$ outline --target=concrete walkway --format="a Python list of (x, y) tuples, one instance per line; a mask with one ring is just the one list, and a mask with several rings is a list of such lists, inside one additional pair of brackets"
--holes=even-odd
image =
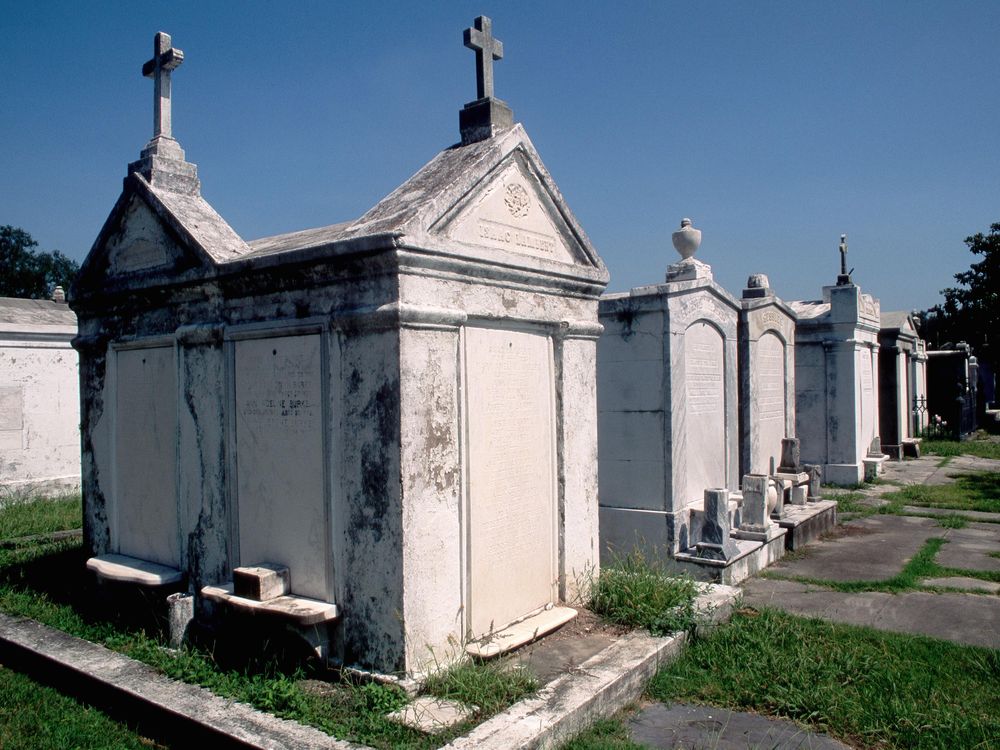
[[(843, 593), (818, 585), (791, 580), (759, 577), (748, 579), (742, 586), (746, 606), (772, 606), (794, 614), (884, 630), (937, 637), (962, 644), (1000, 648), (1000, 585), (971, 577), (951, 576), (921, 581), (927, 589), (896, 594), (875, 592)], [(990, 554), (1000, 552), (1000, 514), (912, 507), (903, 511), (933, 516), (961, 515), (972, 521), (962, 529), (943, 528), (936, 519), (903, 515), (876, 515), (842, 524), (835, 532), (768, 568), (768, 575), (831, 581), (884, 581), (897, 575), (930, 538), (946, 540), (934, 560), (943, 567), (980, 571), (1000, 571), (1000, 559)], [(638, 712), (628, 723), (632, 740), (650, 748), (712, 748), (716, 750), (744, 750), (753, 746), (779, 750), (830, 749), (847, 747), (828, 736), (807, 731), (790, 722), (707, 706), (655, 703)], [(961, 456), (940, 467), (941, 457), (929, 457), (885, 464), (884, 482), (861, 490), (868, 498), (862, 502), (875, 506), (886, 503), (881, 496), (904, 485), (921, 484), (936, 485), (954, 482), (954, 475), (1000, 470), (1000, 461)], [(933, 588), (964, 589), (975, 593), (929, 590)], [(828, 500), (845, 491), (824, 493)]]
[[(964, 644), (1000, 648), (1000, 601), (995, 584), (963, 576), (923, 580), (925, 587), (964, 589), (971, 593), (912, 591), (896, 594), (874, 592), (844, 593), (800, 581), (758, 578), (747, 581), (743, 587), (745, 601), (749, 606), (773, 606), (796, 614), (893, 631), (932, 636)], [(960, 529), (944, 528), (933, 518), (898, 515), (877, 515), (845, 523), (834, 534), (805, 548), (802, 554), (782, 561), (768, 569), (769, 576), (837, 581), (883, 581), (897, 575), (930, 538), (941, 538), (946, 541), (934, 560), (943, 567), (977, 571), (1000, 571), (1000, 532), (1000, 522), (1000, 514), (919, 508), (910, 511), (930, 515), (960, 515), (977, 520)], [(883, 480), (901, 485), (918, 484), (942, 484), (954, 481), (954, 475), (985, 471), (1000, 471), (1000, 461), (960, 456), (939, 467), (940, 458), (932, 456), (910, 461), (887, 463)], [(879, 504), (881, 495), (899, 488), (884, 483), (864, 489), (872, 504)]]

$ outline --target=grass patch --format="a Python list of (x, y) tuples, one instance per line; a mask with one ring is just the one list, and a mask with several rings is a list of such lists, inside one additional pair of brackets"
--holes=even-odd
[(476, 705), (485, 716), (500, 712), (522, 698), (537, 691), (538, 683), (535, 677), (523, 667), (500, 661), (463, 662), (447, 668), (431, 676), (426, 682), (425, 692), (439, 698), (459, 701), (468, 705)]
[(937, 519), (939, 526), (945, 528), (958, 529), (966, 527), (968, 522), (965, 517), (957, 514), (948, 514), (950, 515), (939, 517)]
[(620, 718), (611, 718), (598, 721), (589, 728), (560, 747), (560, 750), (646, 750), (646, 746), (637, 744), (630, 739), (628, 725)]
[(921, 578), (948, 574), (942, 573), (943, 569), (934, 562), (935, 556), (946, 541), (941, 538), (930, 538), (924, 545), (906, 564), (900, 573), (886, 580), (866, 581), (843, 581), (795, 576), (779, 576), (764, 572), (764, 577), (786, 579), (821, 586), (845, 593), (872, 592), (899, 593), (917, 588)]
[(984, 472), (975, 474), (957, 476), (954, 483), (943, 485), (912, 485), (884, 496), (892, 503), (917, 506), (1000, 513), (1000, 472)]
[(163, 747), (131, 731), (124, 725), (114, 721), (96, 709), (83, 705), (47, 686), (38, 683), (25, 676), (0, 667), (0, 746), (6, 750), (36, 750), (40, 748), (68, 748), (114, 750), (137, 750)]
[(618, 556), (608, 565), (602, 567), (599, 576), (588, 583), (590, 592), (588, 606), (592, 611), (615, 623), (631, 628), (644, 628), (657, 637), (674, 632), (693, 630), (696, 623), (695, 599), (698, 593), (697, 584), (689, 578), (668, 576), (660, 568), (646, 560), (641, 552)]
[(947, 540), (940, 538), (930, 538), (924, 545), (906, 564), (900, 573), (886, 580), (858, 581), (840, 581), (800, 576), (782, 576), (765, 572), (761, 574), (763, 577), (797, 581), (803, 583), (820, 586), (844, 593), (872, 592), (895, 593), (924, 588), (920, 582), (922, 578), (937, 577), (970, 577), (993, 582), (1000, 582), (1000, 571), (967, 570), (940, 566), (934, 560), (937, 553)]
[[(331, 682), (306, 679), (314, 677), (330, 678), (320, 665), (302, 660), (298, 642), (288, 640), (279, 627), (263, 635), (234, 627), (214, 635), (202, 634), (195, 645), (172, 651), (165, 649), (165, 635), (156, 622), (139, 627), (128, 620), (108, 621), (109, 611), (86, 603), (95, 601), (85, 573), (82, 549), (78, 539), (0, 549), (0, 611), (26, 617), (109, 648), (155, 668), (170, 678), (204, 687), (224, 698), (247, 703), (258, 709), (317, 728), (342, 739), (355, 741), (379, 748), (433, 748), (457, 735), (457, 728), (433, 738), (385, 719), (385, 714), (405, 705), (405, 693), (393, 686), (370, 683), (358, 684), (347, 679)], [(77, 743), (69, 742), (51, 746), (76, 747)], [(324, 686), (322, 690), (309, 689), (310, 683)]]
[(679, 659), (659, 672), (648, 688), (652, 698), (662, 701), (686, 700), (792, 719), (832, 734), (854, 746), (927, 749), (1000, 747), (1000, 651), (958, 645), (929, 638), (881, 632), (870, 629), (801, 618), (771, 610), (743, 610), (732, 622), (686, 648)]
[(856, 513), (865, 512), (873, 508), (870, 504), (861, 502), (869, 497), (863, 493), (856, 491), (852, 491), (837, 495), (833, 498), (838, 504), (838, 513)]
[(80, 494), (49, 499), (37, 498), (25, 501), (10, 500), (0, 504), (0, 539), (8, 539), (80, 528), (82, 524), (82, 502)]
[(972, 439), (964, 441), (944, 440), (924, 440), (921, 444), (921, 451), (927, 454), (949, 457), (961, 455), (968, 455), (992, 459), (1000, 459), (1000, 442), (995, 440), (979, 439)]

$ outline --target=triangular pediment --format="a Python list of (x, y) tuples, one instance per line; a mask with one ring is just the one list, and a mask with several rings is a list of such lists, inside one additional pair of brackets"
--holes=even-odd
[(107, 275), (120, 276), (140, 272), (147, 272), (175, 267), (184, 257), (184, 251), (166, 229), (159, 217), (140, 197), (133, 193), (124, 208), (117, 230), (109, 235), (104, 245), (107, 261)]
[(561, 197), (554, 195), (524, 149), (515, 149), (477, 182), (447, 211), (430, 226), (430, 232), (452, 241), (565, 264), (596, 266), (584, 246), (585, 241), (568, 219)]

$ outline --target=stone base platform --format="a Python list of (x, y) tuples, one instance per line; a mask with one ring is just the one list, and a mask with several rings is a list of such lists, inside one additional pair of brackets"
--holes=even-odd
[(784, 517), (778, 521), (779, 526), (787, 531), (785, 538), (786, 549), (790, 551), (798, 549), (831, 530), (837, 525), (837, 503), (833, 501), (810, 502), (805, 505), (785, 505), (784, 510)]
[(477, 658), (488, 659), (518, 648), (562, 626), (577, 616), (577, 610), (564, 606), (555, 606), (524, 619), (486, 637), (469, 643), (465, 649), (466, 653)]
[(786, 529), (778, 529), (768, 541), (733, 539), (739, 550), (738, 554), (726, 561), (708, 559), (697, 556), (697, 549), (693, 547), (674, 555), (674, 561), (682, 571), (688, 573), (697, 580), (710, 581), (732, 586), (759, 572), (778, 560), (785, 554), (786, 548), (785, 538), (787, 534)]

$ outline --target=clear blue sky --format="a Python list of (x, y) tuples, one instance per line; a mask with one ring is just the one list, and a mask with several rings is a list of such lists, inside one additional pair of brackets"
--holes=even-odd
[(462, 32), (478, 14), (490, 15), (506, 53), (495, 69), (496, 93), (510, 104), (611, 271), (611, 291), (659, 281), (675, 257), (668, 235), (686, 215), (705, 233), (699, 258), (712, 264), (716, 279), (738, 296), (750, 272), (767, 272), (777, 293), (787, 299), (813, 298), (837, 275), (839, 234), (847, 231), (855, 280), (890, 309), (924, 308), (941, 300), (938, 292), (975, 259), (961, 240), (1000, 219), (1000, 1), (796, 2), (288, 2), (3, 2), (0, 15), (0, 223), (24, 227), (46, 248), (83, 259), (119, 193), (125, 170), (151, 135), (152, 83), (139, 73), (157, 30), (170, 32), (186, 59), (174, 76), (174, 133), (199, 169), (205, 198), (247, 239), (356, 218), (458, 137), (457, 110), (475, 96), (474, 55), (462, 46)]

